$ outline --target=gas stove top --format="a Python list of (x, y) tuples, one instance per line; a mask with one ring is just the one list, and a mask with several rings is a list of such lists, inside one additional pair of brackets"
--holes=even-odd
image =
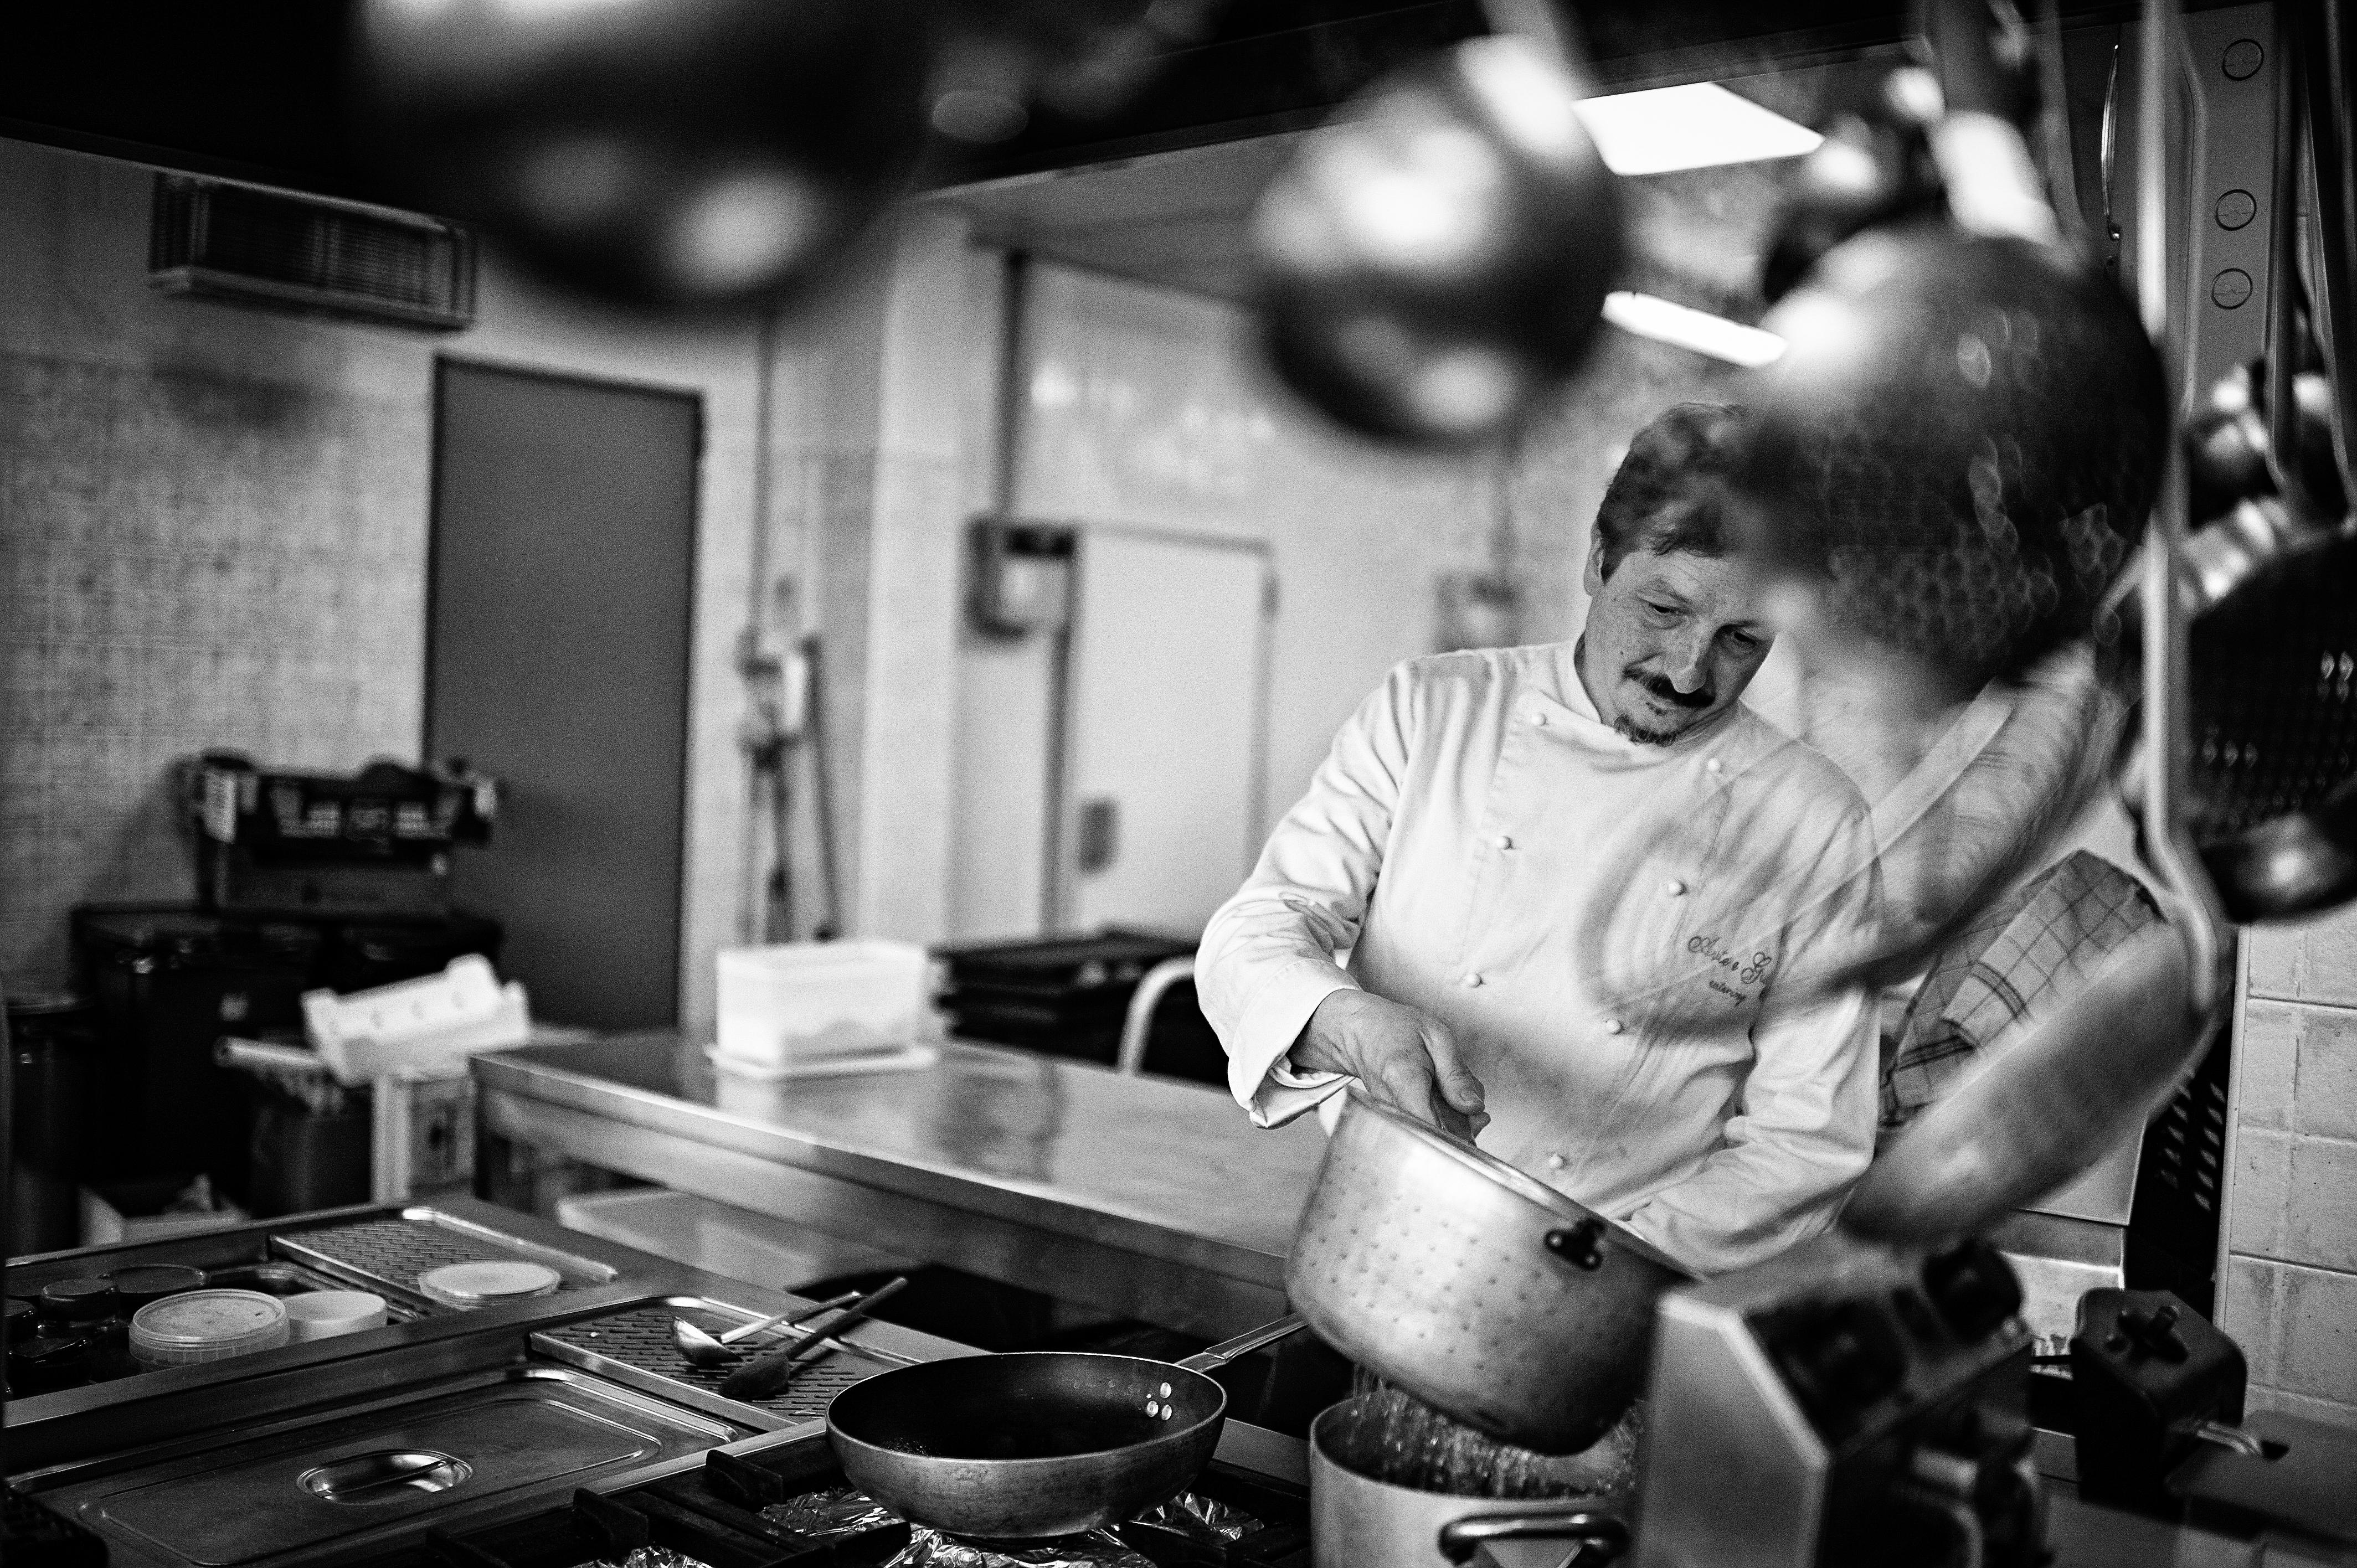
[(938, 1536), (851, 1492), (822, 1430), (806, 1426), (708, 1452), (701, 1462), (635, 1486), (576, 1493), (565, 1506), (476, 1530), (431, 1530), (417, 1544), (360, 1561), (373, 1568), (996, 1568), (1003, 1564), (1081, 1563), (1134, 1568), (1306, 1568), (1309, 1561), (1308, 1509), (1302, 1489), (1218, 1463), (1199, 1478), (1184, 1500), (1091, 1537), (1009, 1546)]

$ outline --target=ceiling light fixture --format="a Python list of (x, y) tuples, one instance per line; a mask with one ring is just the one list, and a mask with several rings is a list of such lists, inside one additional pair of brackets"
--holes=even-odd
[(1605, 320), (1631, 334), (1666, 343), (1751, 370), (1771, 364), (1785, 352), (1786, 340), (1773, 333), (1655, 296), (1629, 291), (1616, 291), (1607, 295), (1602, 312)]
[(1588, 98), (1579, 104), (1579, 113), (1608, 166), (1622, 177), (1658, 174), (1675, 170), (1797, 156), (1812, 151), (1824, 140), (1820, 134), (1714, 83), (1703, 82)]

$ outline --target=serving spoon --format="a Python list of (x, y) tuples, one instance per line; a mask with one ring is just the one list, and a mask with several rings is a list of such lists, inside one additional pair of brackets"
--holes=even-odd
[(699, 1367), (715, 1368), (730, 1365), (740, 1359), (740, 1353), (733, 1348), (737, 1343), (766, 1330), (790, 1328), (827, 1311), (850, 1305), (859, 1299), (861, 1292), (849, 1291), (812, 1305), (796, 1308), (727, 1330), (716, 1337), (684, 1318), (674, 1317), (673, 1324), (675, 1347), (689, 1362)]

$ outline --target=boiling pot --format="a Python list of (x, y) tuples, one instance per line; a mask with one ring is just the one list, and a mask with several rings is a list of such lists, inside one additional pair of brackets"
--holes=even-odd
[(1286, 1287), (1292, 1305), (1340, 1352), (1431, 1406), (1505, 1442), (1553, 1455), (1590, 1447), (1634, 1402), (1645, 1379), (1656, 1298), (1693, 1275), (1651, 1244), (1478, 1148), (1374, 1101), (1353, 1086), (1324, 1157), (1288, 1261)]
[(1465, 1562), (1486, 1541), (1522, 1539), (1594, 1542), (1598, 1552), (1615, 1555), (1627, 1540), (1622, 1498), (1610, 1494), (1537, 1499), (1475, 1498), (1421, 1490), (1376, 1479), (1367, 1472), (1378, 1467), (1361, 1453), (1354, 1421), (1360, 1401), (1347, 1401), (1330, 1407), (1313, 1421), (1309, 1436), (1313, 1568), (1444, 1568)]

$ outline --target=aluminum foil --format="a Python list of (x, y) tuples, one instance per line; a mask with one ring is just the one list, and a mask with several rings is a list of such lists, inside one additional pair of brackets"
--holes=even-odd
[(762, 1517), (800, 1535), (821, 1541), (842, 1537), (902, 1522), (902, 1516), (854, 1487), (837, 1487), (805, 1494), (761, 1509)]
[(951, 1536), (927, 1527), (915, 1526), (908, 1547), (889, 1563), (886, 1568), (1155, 1568), (1152, 1560), (1125, 1544), (1109, 1531), (1097, 1530), (1049, 1541), (1022, 1544), (981, 1541)]
[(709, 1568), (701, 1561), (668, 1548), (650, 1545), (631, 1549), (619, 1564), (601, 1561), (593, 1568)]
[(1263, 1527), (1263, 1521), (1239, 1509), (1212, 1498), (1186, 1492), (1138, 1515), (1135, 1523), (1166, 1530), (1210, 1546), (1234, 1541)]

